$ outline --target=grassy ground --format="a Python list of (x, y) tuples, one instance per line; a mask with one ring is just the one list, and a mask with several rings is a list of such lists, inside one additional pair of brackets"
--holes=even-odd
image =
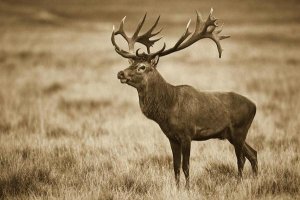
[[(0, 96), (0, 199), (201, 199), (295, 199), (300, 197), (300, 141), (299, 137), (300, 123), (300, 93), (299, 22), (300, 24), (299, 5), (294, 1), (222, 1), (187, 1), (174, 1), (171, 8), (168, 3), (159, 1), (159, 9), (156, 2), (120, 1), (113, 4), (105, 1), (50, 1), (12, 1), (0, 1)], [(202, 41), (186, 50), (160, 60), (159, 71), (172, 84), (189, 84), (201, 90), (235, 91), (248, 97), (256, 103), (258, 108), (256, 117), (247, 137), (248, 143), (258, 150), (259, 164), (259, 176), (253, 179), (249, 162), (246, 163), (243, 182), (238, 184), (236, 177), (237, 171), (234, 149), (228, 142), (214, 140), (192, 143), (191, 161), (191, 190), (176, 189), (174, 182), (171, 153), (168, 141), (155, 123), (145, 118), (139, 110), (137, 94), (133, 88), (120, 84), (116, 77), (116, 73), (127, 66), (127, 62), (115, 53), (110, 42), (110, 35), (112, 24), (118, 24), (123, 15), (128, 15), (128, 30), (132, 28), (145, 10), (149, 11), (151, 22), (158, 13), (162, 13), (161, 25), (166, 25), (164, 32), (166, 42), (170, 45), (180, 36), (188, 19), (194, 16), (194, 8), (206, 14), (211, 6), (215, 8), (215, 15), (225, 20), (224, 32), (233, 37), (223, 42), (224, 53), (222, 59), (218, 59), (216, 47), (209, 41)]]

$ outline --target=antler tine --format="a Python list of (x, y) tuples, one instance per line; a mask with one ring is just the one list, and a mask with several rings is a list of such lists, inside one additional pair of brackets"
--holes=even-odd
[[(223, 23), (219, 28), (219, 29), (214, 32), (217, 34), (221, 33), (221, 32), (223, 28), (223, 24), (224, 25)], [(230, 37), (231, 36), (225, 35), (221, 36), (219, 36), (219, 40), (222, 40)]]
[(115, 51), (120, 55), (125, 58), (133, 59), (137, 57), (133, 54), (132, 54), (129, 52), (123, 50), (116, 44), (115, 39), (115, 35), (116, 35), (120, 34), (127, 42), (129, 45), (129, 38), (126, 34), (124, 30), (124, 24), (126, 17), (126, 15), (122, 20), (120, 25), (118, 31), (115, 31), (115, 27), (113, 25), (113, 29), (111, 37), (111, 41), (114, 47), (115, 47)]
[(160, 33), (162, 29), (162, 28), (157, 32), (156, 33), (152, 33), (152, 32), (156, 27), (159, 21), (160, 17), (159, 15), (152, 27), (146, 32), (141, 36), (145, 36), (152, 37)]
[(118, 31), (115, 32), (115, 35), (119, 34), (122, 35), (125, 40), (128, 41), (128, 37), (125, 33), (124, 29), (124, 25), (126, 17), (125, 15), (124, 17), (121, 21)]
[(191, 24), (191, 19), (190, 19), (187, 24), (186, 27), (184, 34), (180, 37), (180, 39), (176, 42), (175, 47), (178, 47), (191, 33), (189, 30), (190, 22)]
[(129, 51), (133, 53), (134, 53), (134, 45), (137, 41), (138, 42), (139, 35), (138, 37), (138, 35), (145, 21), (147, 14), (146, 12), (145, 14), (138, 24), (138, 25), (132, 37), (127, 37), (128, 47), (129, 45)]
[(148, 54), (150, 53), (150, 47), (152, 47), (153, 46), (155, 42), (159, 41), (161, 38), (156, 39), (152, 40), (149, 39), (152, 38), (152, 37), (157, 35), (158, 34), (162, 31), (162, 28), (158, 31), (154, 33), (151, 32), (156, 28), (156, 27), (159, 21), (160, 17), (159, 15), (155, 22), (150, 29), (143, 34), (139, 36), (138, 35), (137, 42), (138, 42), (146, 46)]
[(191, 24), (191, 19), (190, 19), (187, 24), (186, 27), (185, 32), (183, 34), (175, 44), (172, 48), (170, 48), (165, 51), (161, 52), (160, 56), (164, 56), (176, 51), (180, 50), (182, 48), (178, 47), (183, 43), (184, 40), (185, 42), (186, 38), (188, 38), (191, 33), (189, 30), (190, 22)]
[(223, 36), (217, 35), (221, 32), (222, 28), (222, 27), (216, 31), (216, 27), (218, 27), (217, 20), (212, 14), (213, 13), (213, 9), (211, 7), (210, 13), (206, 21), (203, 20), (200, 14), (196, 11), (196, 16), (197, 14), (195, 29), (190, 38), (187, 37), (191, 34), (188, 29), (190, 24), (190, 20), (189, 22), (186, 29), (185, 33), (183, 35), (176, 43), (173, 47), (164, 51), (160, 54), (160, 56), (164, 56), (169, 54), (183, 49), (191, 45), (201, 39), (208, 38), (212, 40), (216, 43), (219, 54), (219, 57), (221, 57), (222, 51), (220, 40), (225, 39), (231, 37), (229, 36)]
[(147, 14), (147, 12), (146, 12), (142, 19), (140, 21), (132, 37), (133, 40), (136, 40), (138, 37), (138, 35), (145, 21)]
[(195, 32), (196, 33), (197, 32), (201, 32), (201, 27), (202, 29), (201, 24), (201, 23), (205, 22), (204, 21), (202, 17), (201, 13), (199, 13), (196, 9), (196, 15), (197, 15), (196, 19)]

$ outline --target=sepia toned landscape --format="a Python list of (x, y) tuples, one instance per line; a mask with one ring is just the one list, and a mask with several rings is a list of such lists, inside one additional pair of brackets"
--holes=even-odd
[[(174, 199), (300, 199), (300, 193), (300, 61), (300, 3), (295, 0), (280, 1), (238, 0), (217, 1), (199, 0), (179, 1), (147, 1), (129, 0), (125, 1), (91, 0), (0, 0), (0, 199), (154, 199)], [(257, 112), (246, 141), (258, 151), (259, 175), (253, 178), (250, 162), (246, 161), (243, 180), (238, 182), (236, 160), (233, 146), (226, 140), (211, 140), (192, 143), (190, 167), (190, 191), (184, 189), (184, 178), (181, 172), (181, 186), (178, 191), (174, 179), (171, 148), (168, 140), (156, 123), (146, 118), (140, 111), (137, 92), (134, 88), (120, 83), (116, 74), (128, 66), (128, 61), (115, 52), (110, 40), (113, 24), (117, 27), (126, 14), (126, 32), (133, 32), (137, 23), (147, 10), (148, 16), (146, 28), (153, 24), (157, 16), (162, 15), (158, 27), (163, 27), (162, 38), (154, 48), (160, 48), (166, 41), (167, 47), (172, 46), (182, 34), (190, 17), (195, 23), (195, 8), (206, 18), (212, 6), (215, 15), (224, 24), (223, 33), (232, 37), (222, 41), (223, 53), (219, 60), (216, 45), (210, 40), (202, 40), (182, 51), (160, 59), (158, 70), (167, 81), (174, 85), (187, 84), (204, 91), (234, 91), (247, 97), (257, 104)]]

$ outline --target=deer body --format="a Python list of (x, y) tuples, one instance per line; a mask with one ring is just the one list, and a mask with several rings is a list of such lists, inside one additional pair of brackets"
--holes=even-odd
[[(209, 26), (216, 27), (214, 18), (210, 15), (206, 22), (203, 21), (197, 12), (197, 21), (194, 33), (189, 32), (188, 25), (185, 33), (172, 48), (165, 50), (166, 45), (156, 53), (150, 53), (149, 48), (154, 42), (148, 39), (156, 34), (151, 33), (159, 20), (157, 20), (155, 24), (151, 29), (141, 36), (137, 36), (146, 17), (139, 24), (137, 30), (130, 39), (123, 30), (124, 18), (118, 31), (112, 33), (112, 42), (115, 47), (116, 52), (126, 58), (130, 60), (130, 66), (117, 74), (120, 81), (136, 88), (138, 92), (140, 108), (146, 117), (157, 122), (164, 133), (170, 141), (173, 157), (173, 161), (176, 183), (179, 187), (180, 168), (182, 162), (182, 167), (186, 180), (186, 187), (189, 188), (189, 162), (190, 158), (191, 140), (200, 141), (215, 138), (222, 139), (226, 139), (234, 146), (237, 159), (238, 171), (239, 176), (242, 177), (242, 172), (246, 157), (250, 162), (254, 173), (257, 174), (257, 152), (245, 142), (248, 131), (256, 112), (256, 108), (255, 104), (245, 97), (232, 92), (204, 92), (198, 91), (192, 87), (187, 85), (174, 86), (166, 82), (156, 69), (160, 56), (163, 56), (186, 47), (203, 38), (209, 38), (216, 42), (220, 56), (222, 51), (219, 40), (226, 38), (228, 36), (219, 36), (214, 33), (214, 27), (211, 32), (207, 30)], [(118, 34), (122, 35), (129, 44), (130, 50), (135, 42), (139, 42), (143, 44), (147, 47), (148, 53), (139, 54), (137, 50), (135, 55), (118, 48), (113, 37)], [(191, 38), (187, 39), (190, 34), (192, 34)]]
[[(228, 93), (199, 92), (191, 86), (184, 85), (180, 86), (174, 86), (168, 83), (161, 77), (156, 70), (156, 76), (153, 80), (149, 80), (145, 88), (138, 90), (140, 105), (141, 109), (145, 116), (157, 122), (163, 131), (169, 139), (178, 140), (182, 139), (199, 140), (203, 140), (219, 136), (215, 134), (220, 132), (230, 126), (230, 118), (229, 111), (225, 104), (222, 102), (222, 98), (225, 98), (230, 94)], [(186, 135), (182, 133), (186, 131)]]

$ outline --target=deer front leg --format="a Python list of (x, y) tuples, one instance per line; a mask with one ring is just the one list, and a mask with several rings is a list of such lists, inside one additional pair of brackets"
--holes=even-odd
[(173, 157), (173, 164), (175, 176), (175, 179), (177, 187), (179, 188), (180, 177), (180, 173), (181, 157), (181, 146), (179, 142), (169, 139), (172, 151)]
[(182, 147), (181, 151), (182, 149), (183, 163), (182, 168), (185, 176), (186, 182), (186, 189), (189, 189), (189, 163), (190, 157), (191, 141), (189, 140), (182, 142)]

